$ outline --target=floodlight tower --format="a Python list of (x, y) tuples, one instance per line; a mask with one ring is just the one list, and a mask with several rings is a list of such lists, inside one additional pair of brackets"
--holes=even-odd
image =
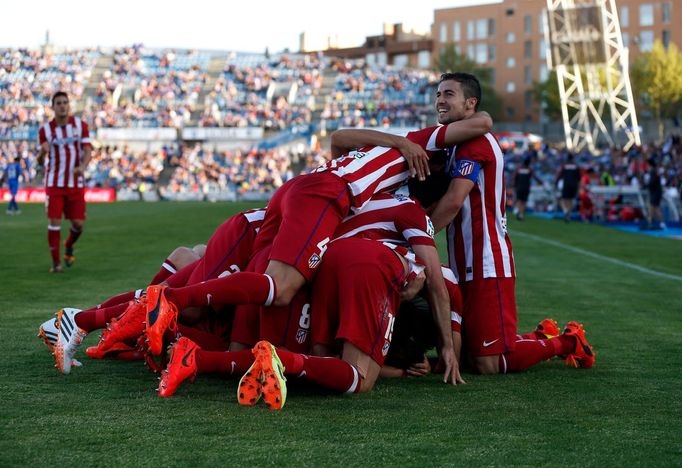
[[(547, 26), (545, 30), (546, 42), (550, 48), (547, 58), (549, 68), (556, 69), (561, 102), (566, 144), (569, 149), (579, 151), (586, 147), (593, 151), (598, 142), (604, 141), (611, 145), (620, 142), (625, 150), (635, 144), (640, 145), (640, 135), (629, 76), (628, 51), (623, 45), (615, 0), (547, 0)], [(607, 128), (603, 120), (610, 116), (611, 129)]]

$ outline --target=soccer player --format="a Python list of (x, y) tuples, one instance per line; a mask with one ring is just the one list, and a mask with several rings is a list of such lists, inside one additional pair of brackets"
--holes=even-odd
[(565, 162), (558, 172), (555, 183), (558, 185), (562, 180), (562, 189), (560, 201), (560, 206), (564, 214), (564, 218), (565, 222), (569, 222), (573, 209), (574, 203), (579, 191), (581, 178), (580, 169), (574, 161), (574, 157), (572, 153), (568, 153)]
[(65, 243), (64, 263), (70, 267), (75, 261), (73, 246), (80, 236), (84, 226), (86, 214), (86, 206), (84, 196), (84, 172), (91, 158), (91, 140), (87, 124), (77, 117), (71, 116), (69, 100), (67, 93), (59, 91), (52, 98), (52, 108), (55, 115), (54, 119), (42, 126), (39, 131), (39, 140), (40, 150), (37, 163), (42, 166), (47, 156), (45, 178), (47, 214), (49, 220), (48, 231), (48, 240), (52, 261), (52, 266), (49, 271), (55, 273), (62, 272), (60, 253), (62, 215), (71, 221), (70, 233)]
[(538, 183), (543, 184), (543, 182), (533, 171), (530, 167), (531, 159), (528, 157), (523, 160), (522, 167), (518, 168), (514, 173), (513, 182), (516, 198), (516, 219), (521, 220), (525, 219), (526, 205), (529, 197), (532, 179), (535, 179)]
[[(594, 355), (591, 346), (587, 343), (582, 325), (570, 321), (562, 335), (545, 340), (533, 339), (525, 335), (518, 339), (516, 329), (515, 274), (512, 248), (506, 228), (503, 154), (495, 137), (490, 132), (455, 146), (447, 170), (451, 178), (447, 191), (437, 202), (430, 213), (436, 232), (446, 227), (450, 266), (457, 276), (464, 297), (463, 322), (464, 348), (474, 370), (487, 374), (522, 370), (557, 355), (566, 356), (567, 361), (581, 367), (593, 367)], [(450, 126), (454, 122), (463, 121), (474, 116), (481, 101), (481, 87), (475, 76), (465, 73), (444, 73), (439, 82), (435, 103), (439, 123)], [(356, 129), (350, 144), (363, 144), (361, 136), (365, 135), (365, 144), (374, 142), (373, 134)]]
[[(147, 301), (142, 289), (114, 296), (98, 306), (82, 311), (75, 309), (61, 309), (54, 326), (50, 325), (51, 321), (45, 322), (41, 328), (39, 335), (48, 346), (43, 328), (48, 327), (48, 335), (58, 335), (54, 348), (57, 367), (61, 373), (68, 374), (73, 357), (85, 336), (90, 332), (107, 326), (101, 337), (99, 344), (88, 353), (90, 357), (101, 358), (119, 343), (135, 338), (143, 332), (147, 306)], [(161, 283), (182, 286), (230, 274), (245, 268), (253, 250), (253, 241), (262, 224), (265, 209), (254, 209), (240, 213), (228, 219), (218, 227), (209, 240), (205, 248), (178, 248), (170, 257), (165, 260), (161, 269), (152, 280), (152, 285)], [(196, 322), (200, 318), (195, 315), (189, 319)], [(66, 327), (61, 327), (62, 322), (66, 322)]]
[(22, 173), (21, 156), (16, 156), (14, 161), (8, 164), (3, 175), (2, 183), (0, 181), (0, 187), (5, 180), (7, 180), (9, 190), (11, 198), (6, 211), (6, 214), (11, 215), (17, 215), (22, 213), (16, 201), (16, 195), (18, 191), (20, 178)]

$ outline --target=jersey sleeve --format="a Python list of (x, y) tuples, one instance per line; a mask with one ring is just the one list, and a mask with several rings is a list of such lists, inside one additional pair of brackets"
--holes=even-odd
[(38, 142), (39, 146), (43, 146), (41, 145), (47, 141), (47, 139), (45, 129), (44, 127), (40, 127), (38, 134)]
[(432, 222), (421, 207), (416, 202), (414, 203), (405, 205), (400, 211), (399, 215), (394, 221), (396, 227), (401, 234), (411, 246), (420, 245), (435, 246), (434, 236), (435, 232)]
[(490, 144), (485, 137), (479, 137), (468, 141), (456, 147), (455, 157), (456, 159), (450, 170), (450, 176), (454, 178), (463, 178), (475, 182), (481, 169), (494, 158)]
[(89, 128), (86, 122), (85, 122), (81, 120), (81, 142), (83, 146), (91, 146), (92, 141), (89, 132)]

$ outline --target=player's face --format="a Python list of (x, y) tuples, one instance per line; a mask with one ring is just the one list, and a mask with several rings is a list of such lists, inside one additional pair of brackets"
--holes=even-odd
[(437, 113), (438, 123), (445, 125), (457, 121), (462, 120), (472, 114), (472, 108), (470, 104), (471, 99), (466, 100), (461, 85), (458, 81), (452, 80), (447, 80), (440, 83), (437, 90), (435, 105)]
[(53, 106), (53, 110), (57, 118), (63, 118), (68, 117), (70, 109), (68, 97), (60, 96), (55, 99)]

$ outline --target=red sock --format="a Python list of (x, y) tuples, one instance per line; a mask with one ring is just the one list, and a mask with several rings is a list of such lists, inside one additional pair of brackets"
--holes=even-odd
[(517, 336), (518, 339), (526, 339), (535, 340), (546, 339), (545, 335), (540, 333), (536, 330), (532, 331), (534, 332), (525, 333)]
[(337, 358), (311, 356), (289, 352), (278, 348), (277, 353), (285, 368), (285, 374), (304, 378), (308, 381), (334, 391), (349, 393), (354, 393), (358, 391), (360, 378), (356, 369), (347, 362)]
[(271, 278), (264, 274), (248, 272), (239, 272), (222, 278), (214, 279), (193, 285), (179, 288), (166, 288), (166, 298), (175, 304), (179, 310), (192, 306), (219, 306), (231, 304), (260, 304), (269, 305), (275, 297), (275, 285)]
[(122, 314), (128, 306), (128, 303), (125, 303), (105, 308), (93, 308), (82, 311), (76, 314), (75, 320), (78, 327), (89, 333), (94, 330), (103, 328), (114, 318)]
[(70, 233), (65, 244), (65, 246), (68, 250), (68, 248), (72, 248), (74, 243), (75, 243), (80, 236), (82, 232), (82, 230), (78, 229), (79, 230), (75, 230), (73, 226), (70, 229)]
[(229, 347), (229, 343), (227, 343), (217, 335), (200, 330), (199, 329), (178, 324), (178, 331), (181, 335), (193, 340), (202, 350), (209, 351), (226, 351)]
[(61, 228), (59, 227), (48, 226), (48, 242), (52, 259), (54, 265), (61, 263), (60, 252), (60, 240)]
[(217, 351), (208, 351), (201, 349), (196, 352), (197, 374), (211, 373), (215, 373), (231, 375), (243, 375), (254, 362), (254, 357), (250, 349), (232, 352), (226, 351), (219, 352)]
[(547, 360), (557, 355), (570, 353), (573, 349), (575, 345), (573, 338), (562, 336), (556, 338), (540, 340), (530, 339), (521, 339), (516, 341), (516, 346), (514, 351), (500, 355), (500, 373), (504, 373), (521, 371), (533, 366), (540, 362)]
[(159, 284), (169, 277), (177, 272), (175, 265), (167, 258), (166, 258), (163, 263), (161, 268), (151, 280), (150, 285), (155, 285)]
[(106, 308), (125, 303), (127, 304), (130, 301), (136, 298), (136, 291), (130, 291), (132, 292), (123, 293), (112, 297), (103, 302), (96, 307), (98, 308)]

